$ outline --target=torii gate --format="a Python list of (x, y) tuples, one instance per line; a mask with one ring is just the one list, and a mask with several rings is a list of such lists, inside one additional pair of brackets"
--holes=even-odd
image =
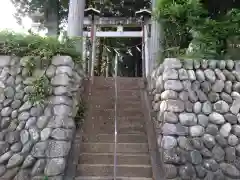
[[(142, 42), (145, 42), (144, 55), (145, 53), (144, 59), (145, 59), (144, 63), (146, 67), (144, 71), (147, 77), (152, 70), (156, 66), (158, 58), (160, 58), (161, 54), (161, 48), (160, 44), (161, 36), (161, 29), (159, 23), (152, 18), (152, 19), (145, 23), (146, 24), (145, 28), (145, 32), (149, 30), (149, 26), (151, 26), (151, 32), (147, 34), (146, 39)], [(100, 18), (95, 20), (95, 26), (109, 26), (107, 27), (116, 26), (119, 24), (126, 26), (136, 26), (134, 27), (140, 26), (140, 22), (133, 18), (128, 19), (124, 18)], [(109, 32), (96, 32), (95, 37), (142, 37), (144, 31), (134, 32), (129, 31), (121, 32), (115, 32), (111, 31)], [(84, 18), (84, 25), (90, 25), (92, 21), (88, 18)], [(156, 6), (156, 0), (151, 0), (152, 10), (154, 10)], [(83, 34), (86, 38), (86, 36), (90, 37), (90, 32), (84, 32)], [(85, 4), (85, 0), (81, 2)]]
[[(149, 54), (150, 46), (150, 27), (151, 21), (147, 19), (147, 20), (143, 22), (136, 18), (115, 18), (111, 17), (111, 18), (104, 17), (102, 18), (96, 18), (92, 23), (92, 19), (88, 18), (84, 18), (84, 26), (88, 26), (92, 25), (94, 31), (92, 32), (86, 32), (86, 30), (83, 34), (84, 37), (90, 37), (93, 39), (92, 42), (92, 59), (96, 58), (95, 57), (96, 37), (118, 37), (122, 38), (133, 37), (138, 37), (142, 38), (143, 45), (142, 50), (142, 54), (143, 54), (142, 58), (143, 62), (142, 61), (143, 67), (142, 71), (145, 77), (149, 74), (150, 68), (149, 64), (150, 58)], [(123, 27), (142, 27), (142, 31), (95, 31), (97, 27), (120, 27), (120, 29), (123, 29)], [(93, 71), (94, 61), (91, 61), (89, 69), (91, 69), (90, 76), (93, 76)], [(83, 61), (86, 57), (85, 51), (85, 53), (83, 53)], [(85, 48), (85, 41), (83, 44), (83, 48)]]

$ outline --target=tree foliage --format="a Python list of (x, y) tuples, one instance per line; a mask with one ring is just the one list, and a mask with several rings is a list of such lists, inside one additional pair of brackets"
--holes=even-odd
[(51, 10), (56, 9), (57, 9), (59, 13), (60, 19), (62, 21), (66, 20), (68, 8), (68, 0), (59, 0), (59, 6), (53, 6), (53, 3), (51, 3), (55, 0), (11, 0), (11, 1), (14, 5), (16, 9), (16, 13), (15, 16), (19, 22), (20, 23), (21, 23), (22, 17), (31, 15), (33, 13), (37, 10), (41, 11), (39, 12), (44, 12), (45, 16), (46, 19), (48, 15)]
[(165, 35), (165, 39), (164, 43), (165, 47), (165, 57), (173, 56), (186, 55), (186, 51), (188, 48), (187, 55), (202, 58), (210, 58), (221, 59), (231, 57), (227, 54), (228, 44), (228, 40), (234, 37), (239, 36), (240, 22), (240, 10), (234, 9), (228, 10), (226, 14), (224, 9), (223, 13), (221, 9), (214, 14), (206, 9), (204, 7), (200, 0), (177, 0), (173, 1), (165, 0), (159, 0), (157, 9), (156, 14), (157, 19), (163, 24)]

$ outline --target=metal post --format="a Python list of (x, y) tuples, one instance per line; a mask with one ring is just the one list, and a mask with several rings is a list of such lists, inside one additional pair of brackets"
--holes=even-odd
[(93, 19), (93, 23), (92, 27), (93, 29), (92, 34), (93, 32), (92, 37), (93, 35), (92, 40), (92, 52), (91, 56), (92, 54), (91, 61), (92, 61), (91, 64), (92, 64), (91, 69), (91, 76), (93, 80), (94, 74), (95, 59), (96, 55), (96, 27), (95, 22)]
[(149, 65), (150, 67), (149, 59), (150, 61), (149, 54), (149, 37), (148, 22), (146, 21), (144, 21), (144, 49), (143, 49), (145, 57), (145, 76), (146, 78), (149, 74), (150, 68)]
[(114, 138), (114, 180), (116, 180), (117, 176), (117, 166), (116, 168), (117, 164), (117, 133), (118, 135), (117, 130), (117, 101), (118, 97), (117, 88), (117, 81), (118, 65), (118, 55), (116, 52), (115, 61), (115, 78), (114, 76), (115, 82), (115, 123)]
[(144, 79), (145, 75), (145, 70), (146, 72), (145, 67), (145, 30), (144, 17), (142, 17), (142, 34), (143, 32), (142, 37), (142, 76)]
[(87, 73), (87, 60), (86, 55), (87, 51), (86, 46), (86, 37), (83, 36), (82, 43), (82, 54), (83, 68), (84, 72)]
[(95, 22), (94, 15), (92, 15), (92, 19), (91, 32), (91, 43), (92, 47), (91, 52), (89, 63), (89, 76), (93, 82), (94, 72), (94, 65), (95, 61), (96, 47), (96, 27)]

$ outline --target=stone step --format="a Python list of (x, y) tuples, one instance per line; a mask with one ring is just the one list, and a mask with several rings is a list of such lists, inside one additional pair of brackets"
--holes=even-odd
[[(119, 143), (146, 143), (147, 141), (147, 136), (144, 134), (119, 134), (117, 137), (118, 144)], [(82, 141), (85, 142), (94, 142), (109, 143), (113, 143), (114, 141), (114, 134), (99, 134), (95, 135), (83, 135), (83, 137)]]
[[(112, 153), (82, 153), (80, 156), (78, 163), (81, 164), (114, 164), (114, 154)], [(137, 165), (137, 164), (142, 165), (149, 165), (150, 163), (150, 158), (148, 154), (141, 154), (137, 153), (133, 154), (124, 154), (118, 153), (117, 156), (117, 164), (120, 165), (124, 164)]]
[[(114, 152), (115, 144), (113, 143), (82, 143), (81, 150), (80, 152), (82, 153), (86, 152), (87, 153), (112, 153)], [(118, 143), (117, 146), (117, 152), (120, 153), (148, 153), (148, 144), (146, 143)]]
[[(92, 176), (84, 176), (80, 177), (76, 177), (75, 180), (113, 180), (113, 177), (109, 176), (111, 177), (107, 176), (109, 177), (104, 176), (106, 177)], [(134, 177), (117, 177), (116, 180), (152, 180), (152, 178), (135, 177)]]
[[(77, 175), (86, 176), (109, 176), (113, 175), (114, 167), (114, 165), (98, 164), (79, 164), (77, 168)], [(117, 176), (130, 177), (152, 177), (151, 165), (129, 165), (125, 164), (127, 165), (117, 165)]]

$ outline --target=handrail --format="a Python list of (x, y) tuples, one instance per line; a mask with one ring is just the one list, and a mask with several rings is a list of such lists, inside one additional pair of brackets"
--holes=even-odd
[(118, 96), (117, 89), (117, 82), (118, 60), (118, 54), (116, 54), (115, 59), (115, 75), (114, 79), (115, 93), (115, 103), (114, 107), (115, 111), (115, 116), (114, 121), (115, 125), (113, 126), (115, 126), (114, 135), (114, 180), (116, 180), (117, 176), (117, 166), (116, 168), (117, 164), (117, 137), (118, 133), (117, 132), (117, 100)]

